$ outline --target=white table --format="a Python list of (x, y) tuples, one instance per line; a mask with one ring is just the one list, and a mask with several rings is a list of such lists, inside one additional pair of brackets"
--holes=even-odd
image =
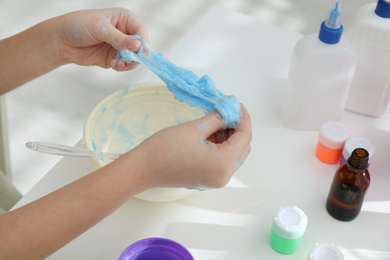
[[(168, 53), (167, 57), (178, 65), (192, 68), (200, 74), (206, 72), (215, 80), (218, 87), (228, 94), (234, 94), (248, 109), (252, 117), (253, 131), (252, 152), (230, 183), (224, 189), (199, 192), (185, 199), (167, 203), (157, 203), (131, 199), (110, 216), (54, 254), (48, 259), (116, 259), (127, 246), (140, 239), (158, 236), (172, 239), (186, 246), (197, 260), (259, 259), (305, 259), (311, 247), (317, 242), (332, 242), (340, 248), (348, 259), (388, 259), (390, 255), (390, 193), (388, 189), (390, 182), (390, 154), (389, 117), (371, 118), (346, 112), (342, 120), (353, 136), (366, 136), (376, 145), (376, 152), (370, 168), (372, 181), (362, 211), (356, 220), (346, 223), (335, 220), (326, 212), (325, 203), (333, 175), (338, 166), (321, 163), (314, 154), (318, 138), (318, 131), (299, 131), (287, 129), (280, 120), (279, 109), (290, 59), (294, 46), (301, 35), (296, 34), (219, 7), (212, 7), (199, 21)], [(308, 225), (299, 250), (291, 255), (281, 255), (271, 248), (268, 241), (273, 216), (278, 207), (284, 205), (296, 205), (308, 215)], [(24, 205), (48, 193), (93, 171), (93, 167), (87, 159), (63, 158), (15, 207)], [(158, 80), (150, 74), (143, 81)]]

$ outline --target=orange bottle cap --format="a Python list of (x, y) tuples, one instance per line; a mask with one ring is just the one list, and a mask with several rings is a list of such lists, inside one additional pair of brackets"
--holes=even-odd
[(336, 122), (329, 121), (329, 122), (323, 124), (320, 129), (319, 138), (316, 150), (316, 155), (318, 159), (326, 163), (333, 164), (338, 163), (342, 157), (342, 153), (345, 142), (349, 138), (349, 134), (347, 129), (342, 123)]

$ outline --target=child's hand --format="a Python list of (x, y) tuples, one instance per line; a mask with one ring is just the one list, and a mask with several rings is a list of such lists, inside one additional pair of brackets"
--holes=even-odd
[(148, 188), (159, 187), (215, 188), (219, 188), (226, 185), (234, 173), (245, 160), (251, 149), (250, 144), (252, 136), (250, 116), (242, 105), (242, 119), (233, 133), (230, 131), (225, 132), (221, 140), (226, 140), (221, 143), (215, 142), (216, 138), (208, 138), (222, 128), (223, 121), (220, 115), (215, 111), (204, 117), (184, 124), (162, 130), (146, 140), (134, 149), (137, 159), (144, 167), (142, 174), (147, 180)]
[(108, 9), (79, 11), (71, 13), (52, 19), (52, 22), (58, 23), (59, 32), (59, 48), (60, 56), (65, 63), (73, 63), (86, 66), (91, 65), (96, 65), (105, 68), (111, 67), (116, 70), (120, 71), (129, 70), (135, 68), (137, 64), (134, 62), (128, 63), (115, 59), (117, 49), (128, 49), (136, 53), (142, 43), (129, 35), (139, 34), (148, 43), (148, 33), (145, 27), (135, 16), (131, 11), (124, 9), (118, 8), (114, 9)]

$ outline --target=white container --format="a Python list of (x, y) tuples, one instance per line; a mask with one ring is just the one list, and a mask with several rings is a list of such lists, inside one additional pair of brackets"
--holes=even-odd
[(270, 242), (273, 249), (278, 252), (284, 254), (291, 254), (295, 252), (299, 248), (301, 241), (306, 229), (308, 219), (306, 214), (300, 209), (296, 206), (283, 206), (279, 207), (273, 219), (272, 226), (270, 234)]
[[(390, 3), (383, 0), (379, 0), (378, 4), (372, 3), (363, 6), (356, 12), (346, 30), (346, 35), (355, 49), (358, 59), (358, 65), (351, 86), (350, 92), (347, 100), (346, 109), (356, 112), (372, 116), (380, 117), (388, 112), (390, 105)], [(389, 16), (388, 18), (379, 16)]]
[(316, 243), (311, 249), (308, 256), (307, 260), (343, 260), (345, 259), (343, 254), (342, 253), (339, 248), (337, 248), (334, 244), (324, 243)]
[[(339, 13), (339, 19), (335, 29), (327, 27), (327, 23), (332, 17), (332, 8), (330, 14), (326, 21), (322, 23), (321, 27), (320, 34), (313, 34), (303, 37), (297, 44), (294, 50), (287, 82), (282, 108), (282, 118), (286, 126), (293, 129), (310, 130), (318, 130), (324, 122), (331, 121), (339, 121), (344, 110), (347, 97), (351, 82), (356, 66), (357, 58), (352, 46), (346, 38), (341, 35), (343, 28), (340, 22), (341, 16), (341, 10)], [(330, 33), (336, 34), (336, 39), (332, 39), (332, 34), (329, 42), (325, 36)]]

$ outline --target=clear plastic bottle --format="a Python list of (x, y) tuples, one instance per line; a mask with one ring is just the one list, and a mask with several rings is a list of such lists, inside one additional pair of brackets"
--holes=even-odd
[(368, 151), (362, 148), (356, 148), (346, 163), (339, 167), (334, 176), (332, 184), (326, 202), (326, 208), (329, 214), (336, 219), (343, 221), (350, 221), (356, 218), (360, 212), (365, 195), (366, 192), (370, 184), (370, 175), (367, 169), (368, 165), (369, 155)]
[(348, 25), (346, 31), (346, 35), (355, 49), (358, 59), (358, 63), (354, 77), (351, 86), (350, 92), (347, 100), (346, 109), (356, 112), (372, 116), (380, 117), (388, 112), (390, 105), (390, 1), (379, 0), (377, 4), (373, 3), (365, 5), (358, 9)]
[(352, 46), (346, 38), (342, 36), (343, 27), (341, 24), (341, 7), (338, 2), (330, 9), (328, 17), (321, 25), (320, 34), (313, 34), (303, 37), (297, 44), (294, 50), (282, 105), (282, 118), (286, 126), (293, 129), (310, 130), (318, 130), (324, 122), (331, 121), (338, 121), (343, 113), (351, 82), (356, 66), (357, 58)]

